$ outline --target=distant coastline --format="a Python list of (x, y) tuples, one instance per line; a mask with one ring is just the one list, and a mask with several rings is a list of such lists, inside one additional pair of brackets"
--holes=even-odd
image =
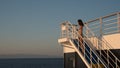
[(20, 54), (16, 54), (14, 55), (0, 55), (0, 59), (12, 58), (10, 59), (15, 58), (63, 58), (63, 56), (55, 56), (43, 55), (26, 55)]

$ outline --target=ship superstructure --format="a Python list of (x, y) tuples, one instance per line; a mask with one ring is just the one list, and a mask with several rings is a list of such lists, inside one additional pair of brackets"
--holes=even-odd
[[(83, 37), (79, 35), (78, 30), (78, 25), (74, 24), (72, 24), (68, 21), (63, 22), (60, 26), (61, 26), (61, 35), (58, 41), (63, 47), (64, 57), (64, 68), (97, 68), (120, 68), (120, 12), (116, 12), (118, 13), (115, 13), (101, 17), (98, 18), (84, 23)], [(79, 39), (80, 36), (83, 40), (82, 44), (81, 45)], [(82, 45), (82, 48), (81, 46)]]

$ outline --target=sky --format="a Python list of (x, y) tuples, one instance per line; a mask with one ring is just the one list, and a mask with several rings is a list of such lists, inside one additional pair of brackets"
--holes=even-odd
[(60, 23), (64, 22), (65, 21), (69, 21), (72, 23), (77, 24), (77, 20), (80, 19), (81, 19), (85, 22), (99, 17), (102, 16), (117, 12), (120, 12), (120, 0), (0, 0), (0, 56), (7, 55), (8, 57), (12, 55), (28, 55), (28, 57), (32, 56), (36, 57), (35, 56), (60, 57), (64, 56), (63, 55), (63, 50), (61, 45), (59, 45), (57, 41), (60, 36)]

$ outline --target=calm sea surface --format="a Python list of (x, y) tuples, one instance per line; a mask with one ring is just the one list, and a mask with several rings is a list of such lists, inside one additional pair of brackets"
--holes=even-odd
[(30, 59), (26, 58), (28, 59), (0, 59), (0, 68), (64, 68), (63, 65), (63, 58), (31, 58), (33, 59), (29, 58)]

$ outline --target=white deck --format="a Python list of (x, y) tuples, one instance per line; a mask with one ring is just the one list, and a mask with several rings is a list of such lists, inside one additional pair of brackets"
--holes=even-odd
[[(120, 33), (115, 34), (107, 35), (103, 36), (106, 41), (114, 48), (112, 49), (120, 49)], [(104, 46), (103, 47), (104, 49)]]

